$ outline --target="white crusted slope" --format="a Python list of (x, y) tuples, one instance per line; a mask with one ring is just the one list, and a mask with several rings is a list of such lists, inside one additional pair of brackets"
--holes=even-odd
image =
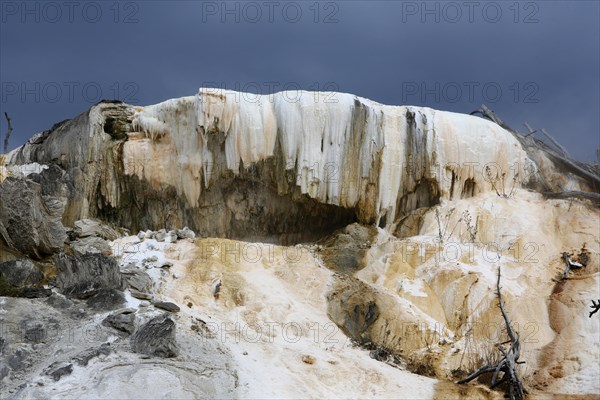
[[(156, 105), (138, 108), (134, 116), (134, 127), (144, 133), (144, 139), (134, 133), (125, 144), (124, 153), (127, 174), (134, 174), (151, 182), (173, 184), (192, 206), (197, 205), (203, 186), (208, 187), (215, 175), (211, 171), (227, 169), (239, 174), (241, 162), (245, 167), (273, 157), (281, 160), (281, 168), (295, 172), (296, 185), (306, 194), (324, 203), (358, 208), (363, 220), (377, 220), (386, 214), (396, 219), (398, 206), (405, 212), (426, 204), (439, 195), (447, 199), (464, 197), (493, 189), (484, 168), (488, 165), (494, 178), (505, 173), (505, 184), (509, 189), (516, 171), (521, 171), (515, 185), (520, 186), (536, 176), (535, 167), (519, 143), (510, 133), (493, 123), (477, 117), (410, 106), (386, 106), (351, 94), (308, 92), (282, 92), (265, 96), (213, 89), (200, 89), (197, 96), (169, 100)], [(210, 145), (211, 139), (217, 142), (220, 134), (225, 148)]]

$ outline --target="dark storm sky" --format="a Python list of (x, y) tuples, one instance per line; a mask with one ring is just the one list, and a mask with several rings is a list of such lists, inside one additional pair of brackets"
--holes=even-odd
[[(215, 86), (265, 93), (275, 90), (300, 88), (348, 92), (388, 104), (424, 105), (437, 109), (468, 113), (485, 103), (514, 128), (523, 131), (522, 122), (527, 121), (535, 128), (546, 128), (577, 158), (595, 162), (600, 139), (600, 28), (600, 7), (598, 1), (470, 2), (371, 1), (305, 2), (264, 1), (250, 2), (143, 1), (81, 1), (31, 2), (1, 0), (0, 56), (1, 112), (8, 111), (14, 126), (11, 149), (58, 121), (75, 116), (102, 98), (118, 98), (133, 104), (152, 104), (170, 98), (195, 94), (199, 86)], [(0, 128), (3, 139), (7, 127), (3, 117)]]

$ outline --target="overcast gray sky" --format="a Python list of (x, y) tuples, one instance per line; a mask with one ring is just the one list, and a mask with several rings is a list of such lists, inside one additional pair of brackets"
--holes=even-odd
[[(523, 131), (522, 122), (527, 121), (535, 128), (547, 128), (576, 158), (594, 162), (600, 143), (600, 1), (458, 1), (454, 2), (418, 1), (258, 1), (254, 2), (146, 1), (0, 1), (0, 112), (9, 112), (14, 128), (10, 149), (22, 144), (31, 136), (59, 121), (81, 113), (98, 100), (117, 98), (133, 104), (147, 105), (175, 97), (195, 94), (199, 86), (214, 86), (264, 93), (285, 89), (334, 90), (360, 95), (386, 104), (428, 106), (437, 109), (468, 113), (485, 103), (513, 127)], [(0, 127), (3, 139), (7, 124), (3, 118)]]

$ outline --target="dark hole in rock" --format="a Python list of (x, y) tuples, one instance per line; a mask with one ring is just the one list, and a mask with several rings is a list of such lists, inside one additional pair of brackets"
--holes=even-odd
[(386, 227), (387, 221), (387, 213), (380, 218), (379, 224), (378, 227), (384, 229)]

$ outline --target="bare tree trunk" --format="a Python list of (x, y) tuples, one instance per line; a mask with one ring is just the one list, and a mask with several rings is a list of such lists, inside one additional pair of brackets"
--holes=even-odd
[(3, 153), (5, 153), (8, 151), (9, 141), (10, 136), (13, 130), (11, 119), (8, 115), (6, 111), (4, 114), (7, 121), (8, 126), (8, 130), (7, 132), (4, 140)]
[[(503, 383), (507, 383), (507, 394), (509, 399), (514, 400), (522, 400), (524, 397), (524, 390), (516, 369), (517, 365), (523, 363), (518, 361), (520, 354), (520, 345), (518, 333), (513, 330), (510, 321), (504, 308), (500, 288), (500, 269), (498, 270), (497, 291), (498, 303), (505, 323), (509, 341), (497, 345), (499, 350), (503, 356), (496, 365), (485, 365), (462, 380), (456, 383), (461, 384), (466, 383), (474, 379), (483, 374), (493, 372), (491, 388), (494, 388)], [(508, 350), (505, 350), (503, 344), (510, 343)], [(499, 373), (503, 373), (501, 377), (498, 381)]]

